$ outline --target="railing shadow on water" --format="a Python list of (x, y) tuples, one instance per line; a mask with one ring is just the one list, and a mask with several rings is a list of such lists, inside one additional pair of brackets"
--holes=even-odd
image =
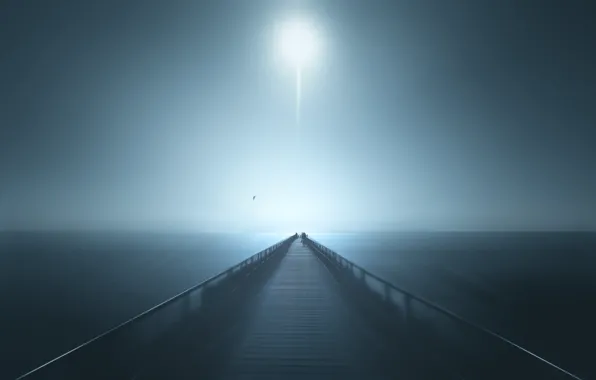
[(382, 279), (314, 240), (307, 237), (304, 242), (311, 247), (359, 306), (363, 314), (386, 336), (401, 345), (406, 347), (413, 360), (420, 360), (421, 364), (427, 366), (431, 363), (437, 368), (458, 378), (465, 379), (526, 379), (581, 380), (581, 378), (544, 359), (496, 333), (469, 321), (411, 292)]
[[(221, 341), (224, 324), (231, 323), (231, 319), (239, 316), (234, 314), (241, 310), (273, 271), (297, 236), (294, 235), (268, 248), (253, 255), (245, 260), (154, 307), (47, 363), (21, 376), (16, 380), (59, 379), (63, 380), (86, 379), (136, 379), (147, 378), (150, 371), (154, 376), (157, 370), (163, 371), (174, 370), (176, 359), (184, 357), (184, 351), (189, 349), (188, 345), (191, 341), (195, 350), (201, 350), (217, 341)], [(203, 373), (209, 372), (215, 364), (206, 356), (200, 359), (206, 366), (205, 370), (197, 369)], [(213, 354), (218, 350), (209, 350)]]

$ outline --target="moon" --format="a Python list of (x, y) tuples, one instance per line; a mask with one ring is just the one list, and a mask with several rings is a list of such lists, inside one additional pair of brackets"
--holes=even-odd
[(299, 70), (313, 62), (318, 54), (319, 46), (317, 31), (314, 25), (307, 20), (293, 19), (280, 25), (278, 39), (278, 47), (282, 57), (286, 61), (292, 66)]

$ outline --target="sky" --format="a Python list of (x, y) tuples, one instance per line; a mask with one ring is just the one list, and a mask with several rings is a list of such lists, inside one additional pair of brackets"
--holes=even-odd
[[(460, 230), (491, 229), (596, 229), (596, 82), (595, 7), (588, 1), (380, 1), (184, 0), (150, 1), (2, 1), (0, 11), (0, 229), (92, 229), (96, 228), (183, 229), (202, 231), (344, 231), (434, 229)], [(302, 71), (300, 121), (295, 122), (296, 82), (294, 69), (277, 58), (275, 26), (296, 17), (314, 23), (321, 47), (317, 60)]]

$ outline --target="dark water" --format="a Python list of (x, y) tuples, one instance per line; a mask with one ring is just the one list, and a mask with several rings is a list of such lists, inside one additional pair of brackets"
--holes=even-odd
[[(311, 235), (317, 240), (370, 270), (439, 304), (498, 331), (553, 361), (587, 378), (594, 377), (591, 362), (594, 351), (596, 311), (596, 234), (584, 233), (400, 233), (396, 234), (329, 234)], [(0, 234), (0, 300), (2, 307), (0, 319), (0, 379), (15, 377), (218, 272), (285, 237), (280, 235), (95, 234), (54, 234)]]
[(596, 337), (596, 233), (477, 233), (441, 233), (343, 234), (319, 234), (312, 237), (376, 274), (459, 314), (494, 330), (553, 362), (584, 378), (596, 378), (594, 358)]
[(3, 233), (0, 238), (0, 379), (11, 379), (49, 360), (180, 292), (220, 272), (256, 252), (282, 239), (281, 235), (165, 234), (103, 234), (31, 233), (11, 234)]

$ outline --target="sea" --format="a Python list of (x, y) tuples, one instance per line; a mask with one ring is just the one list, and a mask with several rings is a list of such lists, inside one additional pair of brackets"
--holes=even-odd
[[(309, 236), (384, 279), (500, 334), (583, 378), (594, 378), (593, 346), (596, 336), (596, 232), (387, 232), (381, 233), (316, 233)], [(257, 252), (289, 236), (285, 234), (235, 234), (88, 232), (2, 232), (0, 239), (0, 379), (13, 379), (190, 287), (205, 280)]]

